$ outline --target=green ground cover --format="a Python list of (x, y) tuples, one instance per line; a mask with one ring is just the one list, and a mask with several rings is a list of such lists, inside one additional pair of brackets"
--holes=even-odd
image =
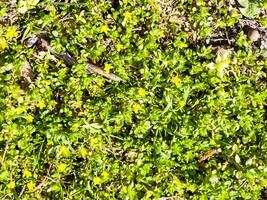
[[(180, 0), (123, 0), (119, 1), (103, 0), (76, 0), (56, 2), (51, 0), (21, 0), (0, 2), (0, 199), (7, 199), (169, 199), (260, 199), (267, 185), (267, 166), (266, 109), (267, 87), (266, 75), (267, 63), (266, 59), (267, 33), (266, 2), (262, 1), (257, 2), (216, 0)], [(95, 65), (97, 70), (88, 72), (88, 63)], [(65, 54), (76, 61), (68, 65)]]

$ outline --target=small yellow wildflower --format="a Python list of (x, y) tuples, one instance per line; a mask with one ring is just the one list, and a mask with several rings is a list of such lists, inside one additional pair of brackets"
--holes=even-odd
[(117, 51), (121, 51), (124, 47), (123, 45), (119, 43), (120, 44), (116, 44), (116, 46), (115, 46), (117, 50)]
[(97, 142), (98, 141), (97, 138), (91, 138), (90, 142), (91, 146), (94, 146)]
[(189, 45), (183, 42), (182, 41), (179, 45), (180, 48), (187, 48), (188, 46)]
[(39, 100), (38, 106), (40, 109), (44, 109), (46, 106), (45, 102), (43, 101), (45, 100), (41, 100), (40, 102)]
[(136, 113), (138, 113), (141, 109), (142, 111), (142, 108), (140, 104), (136, 103), (135, 102), (132, 106), (133, 111)]
[(3, 37), (0, 37), (0, 51), (3, 50), (5, 50), (8, 46), (7, 40)]
[(71, 155), (71, 153), (68, 148), (64, 145), (62, 146), (61, 146), (59, 150), (59, 154), (63, 157), (70, 157)]
[(32, 177), (32, 173), (27, 169), (26, 168), (23, 172), (23, 177), (28, 178)]
[(102, 27), (101, 25), (100, 31), (107, 34), (109, 30), (109, 27), (107, 25), (103, 25)]
[(146, 96), (146, 93), (145, 89), (141, 88), (139, 88), (138, 91), (139, 96), (144, 97)]
[(178, 76), (174, 76), (171, 80), (171, 82), (177, 86), (177, 88), (180, 84), (181, 80)]
[(186, 102), (184, 101), (181, 101), (180, 100), (179, 105), (182, 109), (186, 104)]
[(82, 147), (80, 150), (81, 157), (84, 159), (87, 157), (88, 153), (86, 148)]
[(53, 140), (48, 140), (47, 143), (48, 147), (49, 146), (54, 144)]
[(163, 29), (162, 31), (161, 29), (158, 33), (158, 37), (160, 38), (164, 38), (165, 36)]
[(109, 74), (110, 73), (110, 69), (112, 69), (112, 65), (110, 64), (105, 64), (104, 71)]
[(8, 40), (18, 37), (18, 34), (17, 27), (13, 26), (9, 26), (6, 30), (6, 37)]
[(29, 114), (26, 118), (27, 122), (29, 123), (33, 122), (34, 117), (30, 115)]
[(67, 164), (63, 163), (60, 163), (60, 165), (59, 163), (57, 167), (59, 172), (65, 172), (66, 168), (67, 168)]
[(27, 187), (29, 191), (33, 191), (35, 187), (35, 182), (34, 184), (31, 180), (28, 184), (27, 182)]
[(179, 190), (183, 188), (184, 187), (182, 182), (180, 180), (176, 180), (175, 183), (176, 186)]
[(131, 13), (127, 11), (123, 14), (125, 18), (125, 20), (129, 21), (130, 19), (131, 21), (132, 16), (132, 13)]
[(15, 183), (16, 182), (12, 181), (6, 186), (10, 189), (14, 189), (15, 187)]
[(101, 174), (104, 181), (105, 181), (109, 180), (110, 176), (111, 175), (107, 172), (105, 171)]
[(16, 108), (16, 112), (19, 114), (21, 114), (26, 111), (26, 107), (20, 107), (22, 106)]
[(99, 177), (94, 177), (93, 179), (93, 183), (96, 185), (100, 185), (102, 183), (102, 179)]
[(127, 193), (127, 187), (125, 186), (123, 186), (121, 190), (122, 193)]

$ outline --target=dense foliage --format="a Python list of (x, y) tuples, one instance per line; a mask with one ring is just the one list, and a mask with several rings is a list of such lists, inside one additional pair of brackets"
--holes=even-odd
[[(97, 0), (71, 1), (58, 3), (48, 0), (19, 0), (17, 4), (0, 2), (0, 18), (9, 15), (9, 22), (0, 24), (0, 191), (1, 199), (155, 199), (169, 196), (182, 199), (259, 199), (262, 191), (267, 186), (266, 89), (266, 70), (267, 62), (253, 42), (248, 40), (246, 32), (239, 28), (239, 21), (242, 16), (237, 6), (225, 0), (183, 0), (179, 1), (165, 0), (123, 0), (119, 1)], [(41, 55), (35, 48), (25, 48), (22, 41), (30, 35), (45, 32), (50, 34), (50, 45), (58, 52), (67, 52), (78, 60), (73, 66), (66, 66), (64, 62), (47, 51)], [(96, 64), (106, 72), (115, 74), (126, 81), (115, 82), (96, 74), (87, 74), (86, 69), (86, 62)], [(26, 61), (31, 65), (33, 83), (22, 84), (22, 69)], [(234, 41), (227, 42), (227, 38), (222, 38), (220, 43), (213, 41), (211, 36), (233, 30)], [(258, 21), (267, 23), (265, 17), (259, 14)]]

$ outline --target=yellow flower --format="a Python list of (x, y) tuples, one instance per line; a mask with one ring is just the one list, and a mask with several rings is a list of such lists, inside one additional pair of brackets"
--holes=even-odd
[(71, 153), (67, 147), (63, 145), (64, 146), (61, 146), (59, 150), (59, 154), (63, 157), (67, 157), (66, 158), (71, 156)]
[(171, 80), (171, 82), (177, 86), (177, 88), (180, 84), (181, 80), (178, 76), (174, 76)]
[(140, 104), (136, 103), (135, 102), (132, 106), (133, 111), (136, 113), (138, 113), (141, 109), (142, 111), (142, 108)]
[(0, 51), (6, 49), (8, 46), (8, 44), (5, 38), (1, 37), (0, 38)]
[(109, 180), (110, 176), (111, 175), (107, 172), (105, 171), (101, 174), (102, 176), (104, 181), (105, 181)]
[(59, 172), (65, 172), (66, 168), (67, 168), (67, 164), (63, 163), (60, 163), (60, 165), (59, 163), (57, 167)]
[(33, 122), (34, 117), (30, 115), (29, 114), (26, 118), (27, 122), (29, 123)]
[(85, 159), (86, 158), (88, 154), (87, 149), (83, 147), (83, 148), (80, 149), (80, 153), (83, 159)]
[(14, 189), (15, 187), (15, 183), (16, 182), (12, 181), (6, 186), (10, 189)]
[(13, 26), (9, 26), (6, 30), (6, 37), (8, 40), (18, 37), (18, 34), (17, 27)]
[(104, 25), (100, 27), (100, 31), (106, 33), (107, 34), (109, 30), (109, 27), (106, 25)]
[(112, 69), (112, 65), (108, 64), (105, 64), (104, 71), (109, 74), (110, 73), (110, 69)]
[(146, 92), (143, 88), (139, 88), (138, 91), (139, 96), (144, 97), (146, 96)]
[(41, 100), (38, 104), (37, 106), (41, 109), (45, 108), (46, 104), (45, 104), (44, 100)]
[(33, 191), (35, 187), (35, 182), (34, 184), (31, 180), (28, 184), (27, 182), (27, 187), (29, 191)]
[(25, 169), (23, 173), (23, 177), (28, 178), (32, 177), (32, 173), (27, 169)]
[(184, 101), (181, 101), (180, 100), (179, 105), (182, 109), (186, 104), (186, 102)]
[(182, 41), (179, 45), (180, 48), (187, 48), (188, 46), (189, 45), (183, 42)]
[(96, 185), (100, 185), (102, 183), (102, 179), (99, 177), (94, 177), (93, 179), (93, 183)]
[(164, 31), (162, 30), (161, 29), (158, 33), (158, 37), (161, 38), (165, 37)]
[(51, 140), (48, 140), (47, 145), (50, 146), (48, 145), (53, 145), (55, 143)]
[(117, 50), (117, 51), (121, 51), (124, 47), (123, 45), (119, 43), (120, 44), (116, 44), (116, 46), (115, 46)]
[(125, 18), (125, 20), (129, 21), (127, 20), (131, 20), (132, 16), (132, 13), (131, 13), (127, 11), (123, 14)]
[(91, 146), (94, 146), (97, 142), (97, 138), (91, 138), (90, 142)]
[(178, 179), (178, 180), (175, 181), (175, 184), (176, 186), (179, 190), (183, 188), (184, 187), (182, 182)]
[(17, 113), (20, 114), (21, 114), (26, 111), (26, 107), (17, 107), (16, 110)]

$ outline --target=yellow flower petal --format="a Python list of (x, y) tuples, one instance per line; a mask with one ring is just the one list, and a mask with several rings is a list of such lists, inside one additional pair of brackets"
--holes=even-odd
[(80, 149), (80, 153), (82, 158), (85, 159), (87, 157), (88, 153), (87, 149), (83, 147), (83, 148)]
[(0, 38), (0, 51), (3, 50), (5, 50), (8, 46), (7, 40), (5, 38), (1, 37)]
[(102, 176), (104, 181), (105, 181), (109, 180), (110, 176), (110, 174), (106, 171), (105, 171), (101, 174)]
[(16, 27), (14, 26), (9, 26), (6, 30), (6, 37), (8, 40), (18, 37), (18, 33), (19, 34)]
[(65, 157), (66, 157), (66, 158), (71, 156), (71, 153), (67, 147), (63, 145), (63, 146), (60, 147), (59, 152), (60, 156)]
[(163, 29), (162, 31), (161, 29), (158, 33), (158, 37), (160, 38), (164, 38), (165, 36)]
[(146, 96), (146, 92), (143, 88), (139, 88), (138, 91), (138, 95), (142, 97), (145, 97)]
[(67, 168), (67, 164), (63, 163), (60, 163), (60, 165), (59, 163), (57, 167), (59, 172), (65, 172), (66, 168)]
[(29, 114), (26, 118), (27, 122), (29, 123), (33, 122), (34, 117), (30, 115)]
[(29, 191), (33, 191), (35, 187), (35, 182), (34, 184), (31, 180), (28, 184), (27, 182), (27, 187)]
[(109, 74), (111, 69), (112, 69), (112, 65), (108, 64), (105, 64), (104, 71)]
[(53, 145), (55, 143), (51, 140), (48, 140), (47, 143), (47, 145)]
[(91, 146), (94, 146), (97, 142), (98, 141), (97, 138), (91, 138), (90, 142)]
[(140, 104), (136, 103), (135, 102), (132, 106), (133, 111), (136, 113), (138, 113), (141, 109), (142, 111), (142, 108)]
[(15, 183), (16, 182), (12, 181), (6, 186), (10, 189), (14, 189), (15, 187)]
[(179, 44), (179, 47), (182, 48), (187, 48), (188, 46), (189, 45), (183, 42)]
[(129, 21), (130, 19), (131, 21), (132, 16), (132, 13), (131, 13), (127, 11), (123, 14), (125, 18), (125, 20)]
[(117, 51), (121, 51), (124, 47), (123, 45), (119, 43), (120, 44), (116, 44), (116, 46), (115, 46), (117, 50)]
[(178, 76), (174, 76), (171, 80), (171, 82), (177, 86), (177, 88), (180, 84), (181, 80)]
[(45, 102), (43, 101), (45, 100), (41, 100), (41, 102), (40, 100), (37, 106), (41, 109), (45, 108), (46, 106)]
[(29, 170), (25, 169), (23, 173), (23, 177), (28, 178), (32, 177), (32, 174)]
[(94, 177), (93, 179), (93, 183), (96, 185), (100, 185), (102, 183), (102, 179), (99, 177)]
[(186, 102), (184, 101), (181, 101), (180, 100), (179, 105), (182, 109), (186, 104)]
[(107, 34), (109, 30), (109, 27), (106, 25), (104, 25), (100, 27), (100, 31), (106, 33)]

